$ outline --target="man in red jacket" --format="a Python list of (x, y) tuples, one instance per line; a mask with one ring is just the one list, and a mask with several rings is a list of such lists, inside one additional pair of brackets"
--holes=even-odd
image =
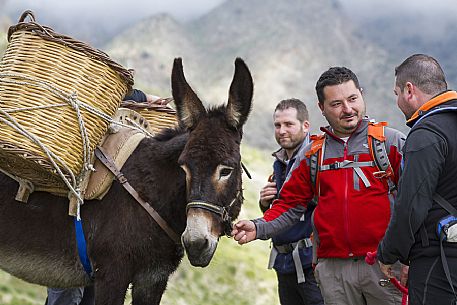
[[(315, 270), (315, 274), (326, 304), (370, 305), (393, 304), (401, 304), (401, 293), (394, 287), (380, 287), (377, 282), (384, 277), (377, 264), (371, 266), (365, 263), (364, 258), (367, 252), (376, 250), (378, 244), (385, 232), (391, 213), (391, 199), (390, 192), (397, 182), (401, 160), (401, 151), (405, 136), (399, 131), (389, 128), (383, 128), (382, 144), (390, 164), (389, 171), (381, 171), (370, 151), (368, 140), (368, 126), (375, 124), (365, 116), (365, 104), (357, 77), (352, 71), (343, 67), (334, 67), (323, 73), (316, 84), (316, 90), (320, 109), (330, 126), (321, 129), (324, 133), (322, 145), (318, 149), (311, 143), (300, 152), (288, 178), (281, 191), (279, 197), (263, 217), (251, 221), (243, 220), (235, 224), (232, 234), (239, 244), (243, 244), (256, 239), (267, 239), (294, 224), (306, 208), (308, 202), (316, 196), (317, 202), (313, 217), (314, 231), (318, 246), (317, 251), (318, 263)], [(317, 168), (313, 175), (311, 168)]]

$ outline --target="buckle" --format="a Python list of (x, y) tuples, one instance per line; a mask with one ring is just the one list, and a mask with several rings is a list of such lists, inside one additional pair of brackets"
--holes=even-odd
[(339, 162), (335, 162), (337, 163), (329, 164), (329, 169), (333, 170), (338, 169), (340, 168), (340, 164)]
[(387, 178), (389, 176), (386, 171), (376, 171), (378, 172), (374, 172), (373, 175), (374, 177), (379, 179), (383, 178)]
[(119, 182), (119, 183), (123, 184), (127, 182), (127, 178), (121, 173), (116, 176), (116, 177)]

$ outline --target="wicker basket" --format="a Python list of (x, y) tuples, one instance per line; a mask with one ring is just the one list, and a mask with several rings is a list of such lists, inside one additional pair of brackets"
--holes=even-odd
[[(121, 107), (126, 108), (133, 110), (137, 112), (144, 118), (148, 121), (148, 129), (153, 135), (165, 128), (171, 128), (177, 126), (177, 122), (176, 111), (172, 108), (168, 106), (163, 106), (159, 104), (155, 103), (139, 103), (131, 101), (121, 101)], [(167, 104), (173, 100), (169, 98), (165, 99)]]
[[(18, 24), (11, 26), (8, 32), (9, 44), (0, 63), (0, 169), (16, 177), (31, 181), (37, 190), (55, 190), (79, 188), (87, 169), (86, 165), (92, 162), (93, 151), (109, 127), (108, 121), (118, 108), (123, 97), (133, 84), (132, 73), (111, 60), (106, 54), (72, 38), (58, 34), (48, 27), (36, 23), (32, 11), (25, 11), (20, 18)], [(28, 16), (30, 21), (24, 22)]]

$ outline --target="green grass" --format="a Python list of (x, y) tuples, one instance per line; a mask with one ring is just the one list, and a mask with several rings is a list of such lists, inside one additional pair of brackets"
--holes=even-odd
[(44, 304), (46, 296), (46, 289), (42, 286), (30, 284), (14, 277), (4, 272), (0, 271), (0, 305), (27, 305)]
[[(232, 239), (222, 237), (214, 257), (209, 266), (205, 268), (192, 267), (185, 256), (178, 269), (171, 277), (161, 303), (165, 305), (199, 305), (203, 304), (220, 305), (236, 304), (241, 305), (269, 304), (274, 305), (278, 303), (276, 275), (274, 271), (266, 269), (269, 253), (269, 242), (263, 241), (255, 241), (246, 245), (240, 246)], [(239, 218), (252, 218), (261, 216), (257, 203), (260, 190), (271, 170), (271, 155), (267, 152), (263, 152), (247, 146), (242, 146), (242, 159), (253, 177), (252, 181), (243, 175), (245, 201)], [(46, 288), (24, 282), (0, 270), (0, 305), (27, 305), (44, 304), (46, 296)], [(125, 303), (130, 305), (131, 299), (130, 292), (128, 292)]]

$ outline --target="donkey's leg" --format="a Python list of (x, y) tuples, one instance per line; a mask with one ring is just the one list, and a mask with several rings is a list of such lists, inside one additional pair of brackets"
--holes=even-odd
[(124, 303), (125, 296), (129, 283), (128, 277), (114, 268), (108, 268), (103, 271), (97, 270), (95, 278), (95, 305), (123, 305)]
[(169, 274), (158, 273), (150, 272), (142, 272), (136, 276), (133, 283), (132, 292), (132, 305), (156, 305), (160, 304), (161, 299), (167, 285)]

